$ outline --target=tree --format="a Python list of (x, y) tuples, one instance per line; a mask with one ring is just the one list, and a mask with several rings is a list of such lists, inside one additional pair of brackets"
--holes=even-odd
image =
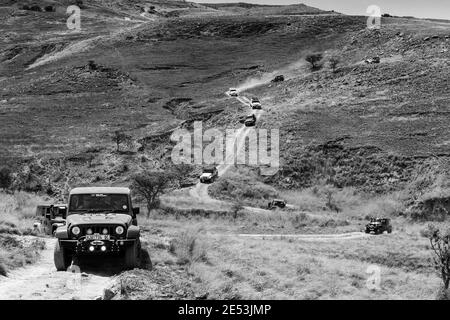
[(305, 59), (305, 60), (311, 64), (312, 68), (313, 69), (317, 69), (319, 68), (319, 64), (318, 64), (323, 58), (323, 57), (322, 53), (311, 53), (313, 54), (308, 54)]
[(10, 169), (7, 167), (1, 167), (0, 170), (0, 188), (4, 190), (9, 188), (11, 186), (12, 182), (12, 175)]
[(132, 140), (131, 136), (130, 136), (126, 134), (122, 131), (116, 130), (118, 131), (115, 131), (113, 136), (112, 139), (113, 142), (116, 143), (117, 148), (116, 149), (117, 152), (120, 152), (120, 145), (124, 144), (128, 145), (130, 144)]
[(433, 260), (435, 269), (438, 273), (443, 281), (445, 293), (449, 289), (450, 281), (450, 229), (446, 230), (445, 232), (441, 232), (436, 226), (430, 224), (427, 228), (421, 232), (422, 236), (426, 237), (429, 241), (434, 254)]
[(146, 200), (148, 212), (146, 217), (149, 217), (152, 210), (159, 208), (160, 204), (160, 195), (164, 193), (171, 185), (175, 178), (174, 173), (170, 170), (166, 171), (145, 171), (133, 177), (132, 189)]
[(337, 66), (340, 62), (340, 61), (337, 57), (333, 56), (329, 58), (329, 65), (333, 72), (336, 72)]

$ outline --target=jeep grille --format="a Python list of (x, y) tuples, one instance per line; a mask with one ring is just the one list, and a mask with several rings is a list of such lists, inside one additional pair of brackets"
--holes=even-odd
[[(90, 226), (86, 226), (82, 225), (84, 226), (79, 226), (81, 230), (79, 237), (80, 236), (86, 236), (87, 234), (87, 230), (90, 229), (91, 229), (93, 234), (97, 233), (102, 234), (103, 234), (103, 229), (107, 228), (106, 229), (108, 230), (108, 234), (112, 236), (115, 236), (115, 230), (118, 225), (106, 225), (102, 226), (100, 225)], [(123, 236), (126, 232), (125, 233), (121, 235)]]

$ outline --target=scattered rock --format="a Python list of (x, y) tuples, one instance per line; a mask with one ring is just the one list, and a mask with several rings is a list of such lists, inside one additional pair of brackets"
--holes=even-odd
[(205, 300), (207, 299), (209, 294), (206, 292), (207, 293), (197, 294), (195, 295), (195, 299), (198, 300)]

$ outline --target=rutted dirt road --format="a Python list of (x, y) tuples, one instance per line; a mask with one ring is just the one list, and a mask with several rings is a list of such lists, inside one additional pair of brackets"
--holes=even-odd
[[(10, 272), (6, 278), (0, 276), (0, 300), (46, 300), (50, 299), (67, 300), (75, 299), (90, 300), (103, 296), (103, 291), (114, 279), (111, 275), (104, 272), (103, 275), (93, 270), (86, 270), (86, 273), (57, 272), (53, 262), (53, 251), (56, 239), (51, 239), (46, 239), (46, 249), (42, 251), (41, 257), (37, 263), (31, 266), (14, 270)], [(73, 270), (78, 271), (75, 267)]]

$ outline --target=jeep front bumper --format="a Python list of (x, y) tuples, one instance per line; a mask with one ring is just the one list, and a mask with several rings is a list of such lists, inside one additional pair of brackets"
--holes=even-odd
[(117, 239), (105, 240), (90, 240), (81, 239), (77, 240), (60, 240), (60, 245), (65, 249), (69, 249), (76, 254), (103, 254), (120, 253), (124, 251), (126, 247), (133, 245), (136, 241), (136, 239)]

